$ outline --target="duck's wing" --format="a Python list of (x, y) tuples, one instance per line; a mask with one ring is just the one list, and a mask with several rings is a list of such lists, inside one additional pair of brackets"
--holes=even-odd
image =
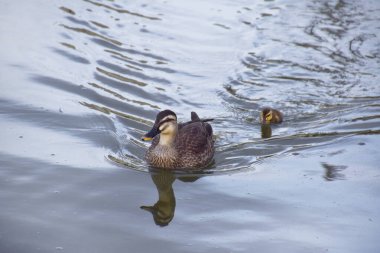
[[(208, 137), (212, 139), (213, 134), (213, 130), (210, 124), (206, 123), (204, 123), (205, 128), (207, 132)], [(209, 119), (212, 120), (214, 119)], [(206, 121), (201, 121), (204, 122)]]
[(192, 122), (182, 127), (179, 131), (177, 146), (179, 151), (185, 154), (194, 153), (192, 154), (203, 153), (205, 150), (209, 149), (213, 142), (212, 137), (212, 129), (210, 125), (206, 123), (200, 122)]

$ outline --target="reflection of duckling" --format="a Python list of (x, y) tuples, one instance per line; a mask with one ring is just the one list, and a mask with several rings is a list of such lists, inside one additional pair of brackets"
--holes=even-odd
[(205, 122), (212, 119), (201, 120), (195, 112), (191, 112), (191, 121), (181, 124), (177, 124), (177, 117), (175, 113), (169, 110), (163, 110), (157, 116), (153, 128), (141, 138), (144, 140), (151, 140), (154, 138), (151, 145), (146, 154), (146, 158), (149, 164), (155, 167), (174, 169), (175, 168), (193, 168), (204, 167), (210, 163), (214, 154), (214, 141), (212, 135), (212, 126)]
[(156, 186), (159, 196), (159, 200), (152, 206), (141, 206), (141, 209), (146, 210), (152, 213), (154, 221), (155, 221), (156, 225), (162, 226), (166, 226), (170, 223), (174, 216), (175, 208), (176, 204), (175, 197), (172, 185), (175, 180), (174, 174), (169, 171), (162, 171), (158, 174), (151, 174), (152, 179)]
[(283, 116), (281, 112), (277, 110), (267, 107), (265, 109), (264, 107), (262, 111), (260, 114), (260, 121), (262, 124), (266, 124), (281, 123), (283, 120)]
[(261, 127), (261, 137), (264, 138), (270, 138), (272, 134), (272, 130), (270, 124), (262, 124)]

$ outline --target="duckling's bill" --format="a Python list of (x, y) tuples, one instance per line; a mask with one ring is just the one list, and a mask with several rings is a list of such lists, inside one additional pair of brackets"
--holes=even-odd
[(266, 122), (269, 123), (272, 119), (272, 111), (269, 111), (269, 112), (265, 117)]
[(269, 124), (272, 118), (272, 114), (271, 112), (265, 115), (264, 114), (263, 112), (260, 112), (260, 122), (263, 124)]

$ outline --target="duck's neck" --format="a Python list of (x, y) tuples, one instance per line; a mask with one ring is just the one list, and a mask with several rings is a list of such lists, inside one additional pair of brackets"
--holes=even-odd
[(161, 133), (160, 136), (159, 145), (166, 146), (172, 146), (177, 136), (178, 128), (176, 127), (172, 129), (175, 130), (170, 132), (171, 133)]

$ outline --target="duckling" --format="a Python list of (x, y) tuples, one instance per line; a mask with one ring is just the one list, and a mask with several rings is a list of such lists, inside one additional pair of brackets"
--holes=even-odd
[(214, 153), (214, 148), (213, 131), (211, 125), (205, 122), (213, 119), (201, 120), (195, 112), (191, 112), (191, 121), (184, 123), (177, 123), (177, 116), (172, 110), (165, 110), (158, 113), (153, 128), (141, 138), (144, 140), (152, 140), (152, 143), (147, 152), (145, 157), (150, 166), (169, 169), (198, 168), (207, 166), (212, 160)]
[(260, 122), (263, 124), (269, 124), (278, 123), (282, 123), (283, 119), (283, 116), (281, 112), (277, 110), (267, 107), (265, 109), (264, 107), (262, 111), (260, 114)]

